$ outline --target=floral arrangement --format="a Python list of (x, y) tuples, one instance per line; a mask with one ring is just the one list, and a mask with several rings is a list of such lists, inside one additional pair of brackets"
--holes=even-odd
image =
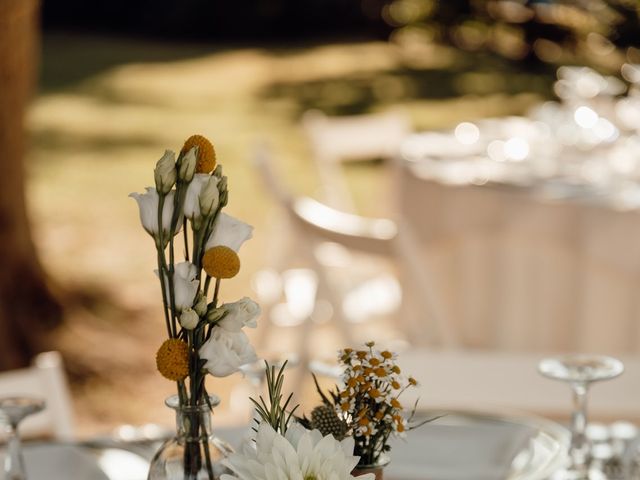
[(373, 479), (376, 469), (380, 479), (380, 468), (389, 461), (383, 454), (390, 451), (389, 441), (392, 435), (403, 436), (406, 431), (416, 428), (433, 419), (412, 423), (416, 405), (406, 419), (399, 398), (404, 391), (418, 385), (413, 377), (403, 377), (396, 361), (397, 355), (387, 350), (374, 350), (374, 342), (368, 342), (365, 349), (357, 350), (347, 348), (339, 351), (339, 361), (343, 368), (342, 385), (326, 395), (313, 377), (324, 404), (313, 408), (310, 418), (293, 416), (298, 406), (289, 409), (291, 394), (284, 400), (282, 392), (284, 364), (277, 374), (275, 368), (267, 366), (268, 402), (260, 396), (260, 401), (253, 400), (256, 407), (257, 419), (255, 446), (247, 446), (242, 453), (231, 455), (227, 463), (236, 476), (223, 476), (223, 480), (265, 480), (271, 478), (295, 479), (350, 479), (356, 476)]
[(309, 427), (318, 429), (324, 434), (331, 434), (337, 438), (352, 437), (354, 441), (354, 455), (359, 456), (359, 467), (382, 464), (386, 461), (384, 454), (390, 451), (389, 441), (392, 436), (404, 436), (406, 431), (419, 427), (430, 420), (412, 424), (417, 403), (406, 418), (399, 398), (407, 389), (417, 386), (417, 382), (412, 376), (404, 377), (396, 361), (398, 355), (387, 350), (374, 350), (374, 342), (368, 342), (365, 349), (355, 350), (349, 347), (342, 350), (338, 354), (339, 363), (343, 367), (342, 386), (327, 395), (323, 393), (316, 380), (316, 385), (324, 403), (311, 412), (311, 419), (302, 419)]
[[(198, 134), (187, 139), (177, 158), (173, 151), (166, 151), (157, 163), (154, 172), (155, 188), (147, 187), (145, 193), (133, 193), (129, 195), (137, 201), (142, 225), (154, 241), (157, 255), (157, 274), (160, 283), (167, 338), (156, 353), (157, 370), (166, 378), (176, 382), (179, 405), (196, 407), (208, 404), (209, 398), (205, 383), (205, 376), (225, 377), (239, 370), (242, 365), (256, 361), (257, 357), (243, 329), (255, 327), (260, 308), (253, 300), (245, 297), (238, 301), (219, 305), (221, 281), (235, 276), (240, 270), (239, 249), (245, 241), (251, 238), (253, 227), (222, 212), (228, 201), (227, 177), (223, 175), (222, 167), (216, 164), (216, 153), (210, 141)], [(195, 473), (186, 471), (191, 465), (195, 470), (202, 465), (201, 450), (197, 444), (185, 451), (185, 478), (195, 478)], [(188, 422), (189, 438), (200, 438), (200, 427), (198, 417), (194, 415)], [(184, 253), (184, 259), (179, 262), (176, 255), (178, 248)]]

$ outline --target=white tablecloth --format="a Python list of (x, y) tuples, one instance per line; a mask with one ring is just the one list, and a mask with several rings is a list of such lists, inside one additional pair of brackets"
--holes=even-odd
[(411, 228), (420, 242), (448, 323), (452, 325), (463, 346), (509, 350), (556, 351), (580, 350), (614, 354), (640, 352), (640, 216), (637, 210), (618, 210), (586, 198), (564, 199), (534, 195), (531, 188), (501, 185), (448, 185), (432, 178), (412, 162), (402, 161), (397, 183), (401, 220)]

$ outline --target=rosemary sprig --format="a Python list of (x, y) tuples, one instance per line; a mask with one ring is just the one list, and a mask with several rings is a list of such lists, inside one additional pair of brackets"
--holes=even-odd
[[(276, 366), (271, 366), (265, 361), (266, 380), (268, 393), (268, 404), (262, 396), (259, 397), (259, 402), (253, 398), (249, 398), (254, 405), (261, 420), (269, 424), (274, 430), (282, 435), (285, 435), (290, 422), (299, 405), (294, 406), (289, 412), (287, 410), (294, 394), (291, 392), (284, 403), (282, 403), (283, 396), (282, 390), (284, 379), (284, 371), (288, 361), (285, 361), (276, 374)], [(261, 422), (256, 418), (256, 422)], [(258, 431), (255, 427), (253, 431)]]

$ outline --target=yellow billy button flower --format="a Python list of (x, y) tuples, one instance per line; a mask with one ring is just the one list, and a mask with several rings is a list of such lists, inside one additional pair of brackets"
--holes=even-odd
[(181, 150), (181, 154), (186, 154), (192, 147), (198, 147), (198, 154), (196, 166), (196, 173), (209, 173), (216, 167), (216, 153), (213, 144), (205, 137), (201, 135), (193, 135), (186, 140), (184, 145)]
[(158, 371), (166, 378), (173, 381), (180, 381), (187, 377), (189, 372), (188, 346), (186, 342), (178, 339), (169, 339), (163, 342), (156, 355), (156, 363)]
[(217, 279), (227, 279), (232, 278), (237, 275), (240, 269), (240, 259), (236, 252), (232, 249), (226, 246), (218, 245), (207, 250), (204, 255), (202, 261), (203, 268), (208, 275)]

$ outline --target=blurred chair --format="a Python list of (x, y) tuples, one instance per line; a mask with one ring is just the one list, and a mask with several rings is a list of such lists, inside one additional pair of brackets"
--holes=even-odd
[(342, 171), (342, 163), (381, 159), (390, 161), (398, 152), (401, 144), (411, 134), (411, 123), (407, 115), (400, 110), (393, 110), (381, 113), (335, 117), (330, 117), (317, 110), (309, 110), (303, 117), (302, 124), (311, 146), (312, 154), (316, 163), (323, 193), (323, 199), (329, 206), (347, 211), (354, 211), (354, 205)]
[(20, 426), (20, 434), (24, 437), (52, 437), (59, 440), (69, 440), (74, 438), (74, 432), (73, 411), (71, 397), (63, 366), (62, 357), (59, 352), (53, 351), (39, 354), (35, 358), (31, 367), (4, 372), (0, 373), (0, 396), (29, 396), (42, 398), (47, 402), (44, 410), (38, 414), (27, 417)]
[[(265, 147), (260, 147), (253, 158), (269, 192), (285, 213), (289, 229), (285, 236), (290, 243), (277, 242), (281, 252), (275, 253), (274, 270), (283, 273), (295, 257), (300, 257), (315, 274), (318, 296), (325, 295), (333, 308), (333, 318), (340, 332), (349, 344), (354, 344), (353, 325), (348, 316), (349, 295), (367, 283), (362, 283), (346, 292), (330, 275), (330, 265), (322, 252), (327, 242), (335, 244), (352, 252), (390, 259), (400, 267), (407, 281), (401, 281), (403, 306), (411, 306), (414, 311), (395, 312), (398, 321), (407, 337), (414, 344), (433, 343), (450, 346), (455, 345), (456, 341), (436, 302), (431, 280), (423, 264), (415, 261), (417, 255), (412, 238), (408, 232), (404, 232), (390, 219), (366, 218), (334, 209), (309, 197), (294, 197), (284, 187), (275, 173), (271, 155)], [(353, 307), (367, 309), (367, 302), (375, 302), (377, 293), (359, 291)], [(306, 364), (309, 349), (306, 345), (310, 342), (309, 320), (305, 326), (305, 337), (300, 345), (301, 363)], [(265, 305), (265, 316), (270, 316), (270, 307)], [(356, 275), (356, 265), (347, 274)]]

